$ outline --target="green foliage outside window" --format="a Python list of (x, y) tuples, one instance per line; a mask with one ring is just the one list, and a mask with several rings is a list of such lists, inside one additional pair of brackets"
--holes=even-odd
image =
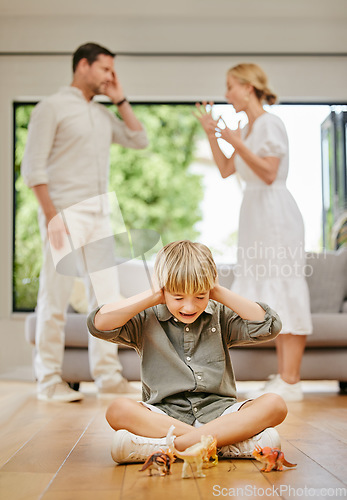
[(38, 279), (42, 261), (41, 248), (41, 243), (38, 226), (37, 215), (38, 204), (31, 190), (26, 187), (20, 174), (20, 166), (24, 151), (27, 134), (27, 129), (29, 120), (33, 105), (22, 105), (15, 108), (16, 141), (15, 146), (15, 223), (14, 246), (13, 275), (13, 310), (31, 310), (35, 308), (38, 289)]
[[(128, 229), (152, 229), (160, 234), (163, 244), (179, 239), (197, 239), (199, 235), (194, 228), (196, 223), (201, 220), (200, 203), (203, 196), (202, 177), (189, 171), (189, 166), (194, 159), (195, 145), (198, 139), (203, 133), (199, 123), (192, 114), (193, 107), (189, 105), (160, 105), (134, 105), (136, 114), (146, 128), (149, 138), (149, 147), (143, 150), (131, 150), (112, 144), (111, 151), (110, 180), (109, 191), (115, 191), (122, 213), (124, 221)], [(41, 243), (37, 220), (37, 210), (38, 204), (31, 190), (26, 187), (20, 174), (20, 166), (24, 150), (32, 105), (21, 105), (15, 107), (16, 135), (15, 160), (15, 242), (13, 284), (14, 310), (31, 310), (35, 308), (38, 289), (38, 279), (41, 266)]]

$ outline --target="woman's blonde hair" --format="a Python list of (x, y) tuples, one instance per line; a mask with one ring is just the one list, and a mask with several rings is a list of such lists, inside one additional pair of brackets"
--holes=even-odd
[(192, 295), (206, 292), (214, 287), (217, 276), (217, 269), (210, 250), (204, 245), (200, 243), (195, 243), (188, 240), (183, 240), (170, 243), (162, 248), (157, 255), (154, 267), (154, 271), (160, 287), (171, 293), (188, 294)]
[(265, 101), (271, 105), (275, 103), (278, 97), (269, 89), (268, 84), (268, 80), (267, 76), (260, 66), (256, 64), (252, 63), (242, 63), (233, 67), (228, 70), (228, 75), (231, 75), (238, 79), (242, 83), (247, 83), (253, 86), (256, 95), (260, 102)]

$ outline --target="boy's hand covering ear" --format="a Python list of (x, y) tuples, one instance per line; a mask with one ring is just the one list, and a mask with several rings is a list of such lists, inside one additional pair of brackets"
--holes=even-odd
[(220, 286), (218, 278), (218, 276), (217, 275), (214, 286), (210, 291), (210, 295), (209, 298), (215, 300), (216, 300), (215, 293), (216, 295), (217, 290)]
[(152, 274), (151, 279), (151, 287), (153, 295), (155, 295), (157, 300), (156, 299), (157, 304), (165, 304), (165, 300), (164, 289), (160, 287), (156, 276)]

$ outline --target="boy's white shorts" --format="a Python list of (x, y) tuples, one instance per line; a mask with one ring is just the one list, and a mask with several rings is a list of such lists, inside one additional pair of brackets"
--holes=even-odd
[[(237, 412), (246, 402), (251, 401), (251, 399), (247, 399), (247, 400), (241, 402), (237, 402), (231, 406), (226, 409), (221, 415), (222, 416), (232, 413)], [(156, 413), (167, 415), (163, 410), (153, 405), (143, 402), (140, 401), (141, 404), (145, 406), (150, 410)], [(205, 424), (203, 424), (196, 419), (193, 425), (193, 426), (197, 428)]]

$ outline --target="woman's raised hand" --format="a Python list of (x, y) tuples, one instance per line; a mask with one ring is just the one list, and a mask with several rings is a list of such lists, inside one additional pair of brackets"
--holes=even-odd
[(241, 131), (240, 124), (241, 122), (239, 120), (237, 128), (233, 130), (227, 127), (222, 117), (220, 119), (223, 123), (225, 127), (223, 128), (217, 127), (218, 138), (219, 137), (223, 139), (230, 144), (235, 147), (238, 142), (241, 141)]
[[(212, 110), (213, 102), (208, 103), (205, 101), (201, 103), (196, 103), (196, 112), (193, 112), (194, 116), (199, 120), (203, 128), (208, 136), (215, 136), (217, 126), (219, 120), (215, 120), (212, 116)], [(211, 106), (207, 109), (207, 105)]]

